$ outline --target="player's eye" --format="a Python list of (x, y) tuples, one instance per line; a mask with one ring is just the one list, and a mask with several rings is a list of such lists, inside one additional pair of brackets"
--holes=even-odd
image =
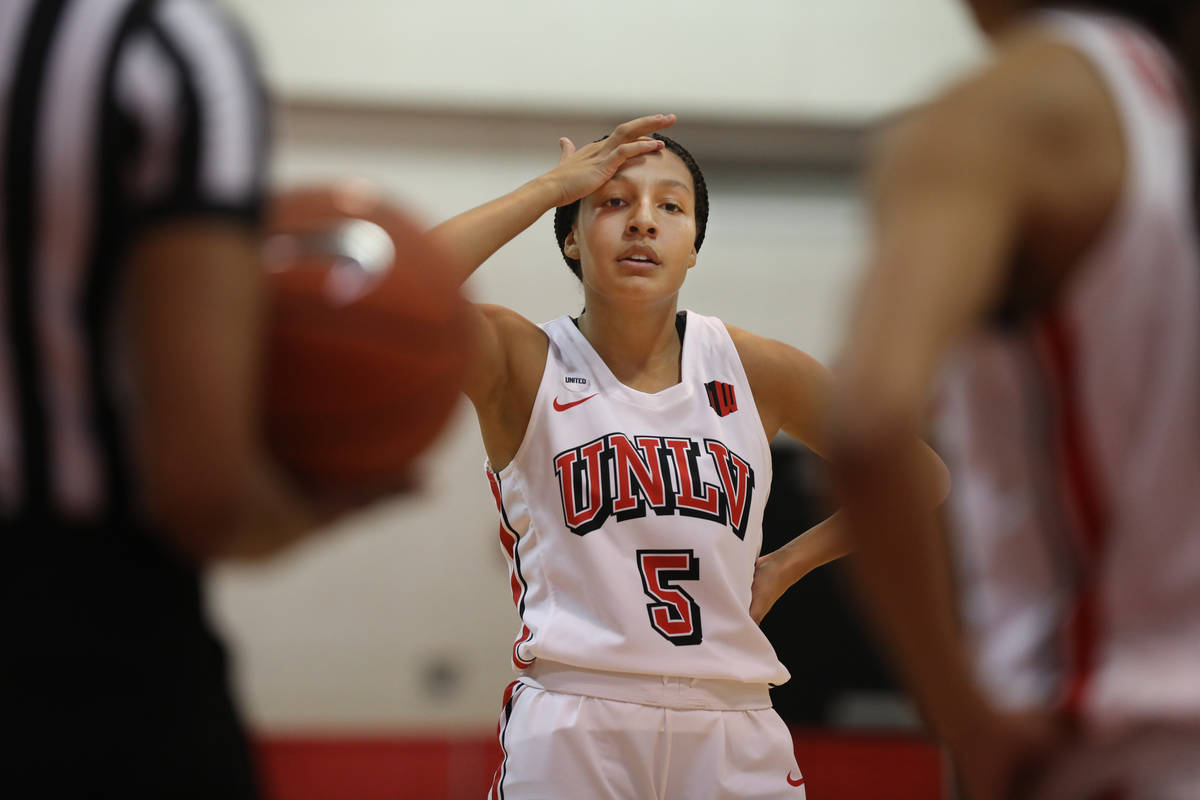
[(602, 206), (615, 208), (623, 205), (623, 200), (619, 197), (612, 197), (605, 200), (602, 204)]
[(682, 211), (682, 207), (676, 203), (672, 202), (665, 202), (662, 207), (667, 211), (672, 213)]

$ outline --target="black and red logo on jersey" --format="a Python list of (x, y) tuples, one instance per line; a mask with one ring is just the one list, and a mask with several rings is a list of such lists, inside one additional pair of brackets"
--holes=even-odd
[[(698, 442), (686, 437), (631, 436), (614, 432), (558, 454), (554, 460), (566, 527), (581, 536), (601, 528), (611, 516), (618, 521), (644, 517), (648, 509), (657, 515), (678, 515), (704, 519), (729, 526), (737, 537), (743, 540), (749, 519), (755, 481), (752, 466), (720, 441), (709, 439)], [(703, 482), (700, 473), (701, 459), (710, 459), (719, 481), (715, 484)]]
[(704, 384), (707, 393), (710, 405), (719, 416), (723, 417), (738, 410), (734, 388), (731, 384), (714, 380)]

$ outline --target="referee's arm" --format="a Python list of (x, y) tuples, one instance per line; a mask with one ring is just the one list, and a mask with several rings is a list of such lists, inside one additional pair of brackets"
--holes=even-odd
[(134, 130), (139, 146), (130, 158), (124, 177), (135, 229), (125, 266), (130, 353), (141, 403), (139, 462), (147, 506), (155, 522), (185, 551), (198, 558), (265, 555), (294, 540), (317, 523), (315, 512), (289, 485), (265, 449), (257, 404), (265, 294), (258, 252), (258, 224), (263, 194), (266, 132), (263, 94), (248, 48), (228, 22), (205, 3), (160, 3), (142, 28), (131, 35), (120, 56), (112, 98), (115, 109)]

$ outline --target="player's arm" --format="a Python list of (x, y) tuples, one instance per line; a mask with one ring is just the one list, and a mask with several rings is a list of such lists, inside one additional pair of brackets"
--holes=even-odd
[(571, 139), (560, 138), (560, 159), (555, 168), (509, 193), (454, 217), (433, 228), (429, 234), (444, 250), (455, 256), (460, 272), (456, 277), (462, 283), (501, 247), (530, 226), (550, 209), (571, 203), (591, 193), (608, 181), (627, 159), (662, 149), (662, 143), (645, 137), (674, 123), (675, 115), (655, 115), (635, 119), (617, 126), (606, 139), (591, 143), (577, 150)]
[[(770, 441), (781, 429), (820, 455), (825, 455), (821, 420), (832, 394), (832, 377), (826, 368), (809, 355), (785, 343), (765, 338), (731, 326), (727, 326), (738, 350), (752, 388), (766, 438)], [(788, 588), (814, 569), (847, 554), (851, 547), (836, 513), (771, 553), (757, 560), (752, 594), (751, 615), (758, 623)]]
[[(768, 440), (781, 430), (804, 444), (821, 457), (827, 458), (829, 451), (829, 417), (834, 395), (834, 377), (826, 367), (804, 352), (789, 345), (728, 326), (737, 347), (755, 394), (755, 398)], [(811, 570), (849, 554), (852, 548), (840, 510), (776, 550), (757, 559), (750, 615), (759, 622), (783, 593)], [(914, 439), (911, 445), (917, 451), (919, 467), (928, 474), (931, 492), (919, 501), (931, 508), (943, 500), (949, 488), (949, 474), (940, 458), (922, 441)]]
[(986, 106), (973, 110), (952, 104), (928, 111), (920, 121), (908, 123), (882, 166), (875, 203), (874, 249), (851, 325), (834, 412), (833, 473), (846, 520), (855, 544), (862, 589), (917, 697), (939, 733), (953, 740), (970, 730), (985, 711), (958, 644), (944, 554), (931, 513), (913, 500), (928, 490), (914, 466), (911, 441), (923, 427), (927, 396), (940, 358), (999, 297), (1021, 213), (1019, 185), (1003, 128), (987, 118)]
[[(1094, 158), (1096, 139), (1114, 121), (1099, 82), (1065, 47), (1032, 39), (1003, 50), (997, 65), (919, 114), (895, 135), (875, 174), (873, 249), (852, 321), (839, 376), (832, 447), (835, 482), (855, 548), (863, 592), (886, 641), (931, 723), (961, 754), (997, 719), (975, 686), (956, 634), (945, 544), (926, 508), (916, 500), (930, 490), (910, 443), (923, 428), (927, 398), (937, 369), (947, 353), (1017, 286), (1028, 309), (1046, 303), (1066, 278), (1062, 251), (1075, 231), (1094, 230), (1117, 195), (1111, 162), (1120, 170), (1120, 153)], [(1017, 240), (1041, 257), (1039, 271), (1021, 276), (1011, 268)]]
[(137, 146), (122, 165), (133, 233), (123, 269), (122, 308), (128, 327), (122, 340), (131, 367), (138, 412), (134, 418), (135, 455), (148, 514), (177, 546), (197, 558), (267, 553), (293, 540), (316, 524), (317, 512), (290, 487), (264, 446), (258, 401), (265, 301), (258, 237), (266, 156), (265, 101), (246, 46), (231, 23), (206, 4), (163, 4), (153, 5), (143, 25), (129, 35), (119, 55), (109, 113), (137, 132)]
[(265, 300), (256, 229), (239, 221), (196, 217), (160, 223), (139, 238), (126, 265), (129, 274), (130, 346), (141, 403), (142, 471), (150, 513), (179, 547), (199, 558), (264, 555), (295, 539), (317, 523), (317, 513), (290, 486), (264, 447), (258, 403)]
[[(455, 278), (464, 283), (488, 258), (550, 210), (582, 198), (606, 183), (627, 159), (661, 149), (663, 143), (642, 137), (674, 124), (675, 115), (655, 115), (635, 119), (617, 126), (608, 138), (577, 149), (570, 139), (560, 139), (560, 159), (555, 168), (505, 195), (451, 218), (432, 229), (429, 236), (455, 259), (459, 272)], [(499, 306), (477, 305), (475, 355), (465, 381), (465, 392), (476, 408), (486, 448), (493, 463), (505, 463), (514, 452), (528, 420), (548, 342), (539, 328), (513, 311)]]

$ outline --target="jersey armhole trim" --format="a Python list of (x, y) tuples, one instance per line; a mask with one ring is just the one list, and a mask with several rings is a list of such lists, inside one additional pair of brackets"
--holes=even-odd
[[(1137, 123), (1136, 99), (1131, 96), (1129, 82), (1136, 80), (1127, 63), (1118, 51), (1112, 24), (1122, 25), (1130, 31), (1144, 32), (1140, 26), (1108, 15), (1047, 9), (1039, 14), (1045, 29), (1060, 42), (1080, 55), (1103, 85), (1117, 114), (1117, 121), (1125, 152), (1125, 168), (1122, 183), (1099, 236), (1080, 255), (1066, 287), (1067, 297), (1080, 284), (1106, 252), (1119, 252), (1126, 248), (1130, 233), (1140, 223), (1139, 214), (1148, 195), (1148, 170), (1145, 158), (1147, 144), (1144, 131)], [(1110, 61), (1105, 54), (1115, 57)]]

